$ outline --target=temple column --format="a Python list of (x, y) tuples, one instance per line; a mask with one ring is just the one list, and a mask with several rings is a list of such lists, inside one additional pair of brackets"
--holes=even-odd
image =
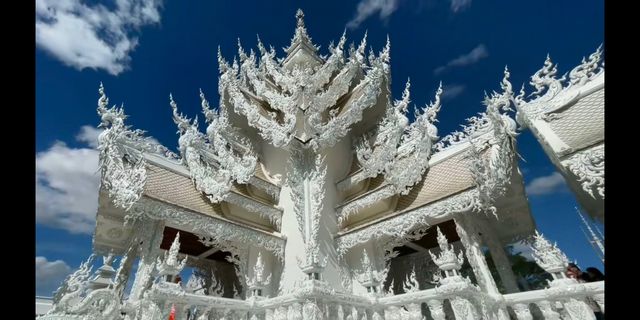
[(515, 274), (513, 272), (510, 262), (503, 245), (500, 242), (496, 235), (495, 230), (482, 219), (474, 219), (471, 223), (476, 222), (481, 232), (481, 237), (483, 241), (487, 246), (491, 254), (492, 259), (497, 270), (503, 285), (507, 293), (514, 293), (520, 291), (517, 285)]
[(125, 289), (129, 279), (135, 258), (138, 248), (138, 244), (133, 240), (128, 249), (122, 257), (120, 263), (115, 279), (115, 289), (121, 299), (123, 298)]
[(498, 295), (500, 294), (484, 257), (481, 245), (481, 241), (479, 232), (471, 219), (464, 214), (458, 214), (454, 219), (456, 226), (456, 230), (465, 249), (466, 256), (473, 270), (481, 290), (490, 294)]
[(159, 220), (141, 219), (136, 224), (137, 233), (133, 239), (139, 244), (140, 252), (140, 258), (133, 285), (131, 290), (130, 299), (137, 300), (141, 298), (146, 288), (148, 288), (152, 282), (152, 274), (154, 270), (156, 260), (160, 252), (160, 246), (163, 236), (164, 222)]
[[(473, 270), (481, 290), (495, 297), (502, 297), (492, 276), (483, 254), (480, 239), (480, 234), (468, 213), (462, 213), (456, 215), (454, 219), (456, 226), (456, 230), (465, 249), (466, 256)], [(496, 312), (499, 320), (510, 319), (504, 305), (497, 308)]]

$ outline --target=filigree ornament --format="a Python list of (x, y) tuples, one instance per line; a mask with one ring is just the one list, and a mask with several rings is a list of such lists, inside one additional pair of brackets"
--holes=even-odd
[(605, 184), (604, 173), (605, 162), (604, 145), (601, 145), (588, 150), (578, 152), (563, 162), (563, 165), (567, 167), (578, 178), (578, 182), (581, 182), (583, 190), (594, 198), (595, 196), (593, 191), (596, 190), (599, 196), (603, 199), (605, 198)]
[(604, 73), (604, 63), (602, 60), (602, 44), (595, 52), (590, 55), (588, 59), (583, 58), (581, 64), (572, 69), (569, 73), (569, 81), (566, 81), (566, 74), (559, 79), (556, 78), (557, 70), (557, 65), (553, 64), (548, 55), (542, 68), (533, 75), (530, 84), (537, 90), (528, 96), (534, 99), (527, 101), (524, 97), (524, 88), (514, 102), (518, 111), (516, 117), (521, 125), (528, 126), (530, 122), (539, 119), (549, 122), (558, 118), (557, 112), (561, 109), (571, 104), (579, 99), (581, 94), (581, 88), (591, 81)]
[(367, 138), (362, 138), (356, 148), (356, 156), (364, 172), (353, 182), (356, 183), (365, 178), (374, 177), (384, 172), (385, 181), (394, 187), (394, 193), (407, 194), (416, 183), (422, 180), (424, 174), (428, 167), (433, 143), (437, 140), (437, 129), (434, 124), (437, 113), (440, 109), (440, 97), (442, 93), (442, 85), (438, 88), (434, 102), (420, 111), (416, 110), (415, 115), (415, 121), (409, 124), (406, 116), (410, 95), (410, 84), (408, 80), (401, 100), (396, 101), (392, 104), (388, 102), (386, 114), (378, 126), (372, 146)]
[(162, 276), (169, 275), (174, 276), (180, 273), (184, 267), (187, 261), (187, 257), (183, 258), (182, 260), (178, 260), (178, 256), (180, 247), (180, 233), (178, 232), (175, 237), (170, 248), (165, 254), (163, 258), (158, 257), (156, 264), (156, 267), (158, 272), (158, 276)]
[[(514, 98), (507, 68), (505, 67), (503, 79), (501, 85), (503, 92), (499, 94), (494, 92), (489, 96), (485, 96), (486, 113), (484, 115), (488, 120), (493, 130), (493, 141), (485, 141), (481, 144), (477, 143), (479, 138), (469, 140), (472, 145), (469, 152), (472, 162), (470, 169), (479, 193), (479, 200), (473, 210), (488, 212), (496, 215), (495, 200), (504, 195), (511, 180), (515, 149), (516, 124), (514, 120), (503, 112), (511, 111), (511, 102)], [(489, 146), (488, 157), (485, 157), (482, 151), (487, 143)]]
[(247, 285), (249, 289), (264, 288), (270, 284), (272, 274), (265, 275), (265, 265), (263, 261), (261, 252), (259, 252), (257, 256), (256, 264), (254, 265), (253, 272), (253, 276), (247, 281)]
[[(114, 257), (105, 260), (106, 267), (91, 279), (92, 257), (68, 278), (54, 296), (54, 307), (44, 319), (101, 319), (152, 320), (165, 319), (172, 305), (177, 309), (176, 318), (205, 319), (384, 319), (422, 319), (425, 302), (432, 318), (440, 320), (453, 316), (457, 319), (508, 319), (507, 307), (511, 307), (518, 318), (531, 318), (528, 303), (536, 303), (546, 318), (594, 319), (584, 299), (594, 296), (604, 310), (603, 284), (581, 284), (564, 276), (568, 258), (538, 232), (532, 244), (535, 262), (555, 276), (550, 288), (527, 294), (500, 295), (485, 263), (474, 211), (496, 213), (495, 202), (508, 193), (514, 166), (516, 123), (509, 115), (515, 104), (521, 124), (536, 118), (554, 122), (561, 109), (597, 89), (603, 73), (601, 47), (565, 77), (557, 78), (557, 67), (548, 57), (543, 67), (530, 80), (536, 91), (527, 97), (524, 88), (515, 96), (505, 68), (500, 91), (484, 95), (485, 112), (470, 118), (464, 128), (439, 140), (435, 119), (441, 107), (442, 85), (436, 90), (435, 101), (416, 111), (413, 123), (409, 121), (410, 81), (399, 100), (393, 100), (390, 94), (390, 40), (379, 53), (365, 55), (367, 34), (359, 45), (346, 46), (346, 32), (324, 57), (308, 35), (302, 11), (298, 11), (296, 31), (283, 59), (258, 39), (258, 51), (246, 50), (238, 43), (238, 57), (228, 64), (218, 49), (220, 102), (213, 110), (201, 90), (200, 100), (207, 127), (204, 133), (199, 132), (197, 118), (192, 120), (179, 113), (176, 103), (170, 95), (173, 119), (178, 129), (180, 158), (138, 130), (127, 128), (123, 108), (110, 107), (102, 85), (97, 110), (104, 130), (99, 137), (102, 186), (116, 206), (125, 209), (127, 220), (136, 220), (126, 252), (116, 273), (110, 266)], [(407, 195), (428, 173), (430, 159), (437, 153), (446, 162), (452, 154), (465, 155), (475, 185), (421, 204), (422, 198), (391, 217), (370, 216), (354, 229), (340, 229), (352, 214), (396, 195)], [(166, 168), (184, 173), (185, 166), (196, 189), (212, 203), (226, 202), (232, 211), (237, 205), (273, 222), (243, 225), (243, 214), (228, 216), (209, 215), (144, 194), (146, 161), (168, 160)], [(437, 227), (438, 252), (428, 251), (433, 262), (425, 269), (436, 288), (421, 290), (415, 268), (397, 287), (404, 293), (394, 294), (393, 282), (384, 287), (392, 259), (401, 253), (393, 248), (424, 237), (434, 222), (454, 218), (464, 252), (457, 252)], [(204, 258), (180, 258), (180, 232), (164, 255), (160, 249), (165, 225), (192, 233), (204, 245), (230, 254), (225, 259), (233, 265), (240, 284), (222, 282), (222, 273), (214, 274), (219, 262)], [(350, 142), (362, 169), (333, 186), (340, 173), (327, 167), (336, 159), (328, 148), (354, 133), (349, 130), (363, 120), (365, 111), (387, 107), (375, 129)], [(596, 146), (562, 158), (562, 164), (579, 178), (585, 191), (604, 198), (604, 146)], [(300, 232), (304, 247), (304, 255), (284, 257), (288, 238), (279, 232)], [(354, 194), (353, 184), (382, 175), (385, 182), (361, 194)], [(292, 208), (298, 228), (280, 230), (283, 210), (276, 203)], [(178, 275), (188, 263), (194, 270), (184, 289), (164, 277)], [(459, 273), (465, 257), (476, 274), (477, 286)], [(136, 256), (140, 260), (130, 295), (123, 294)], [(281, 152), (290, 153), (288, 164), (271, 166)], [(260, 297), (263, 289), (278, 287), (275, 297)], [(370, 294), (355, 294), (363, 288), (352, 286), (357, 280)], [(355, 257), (361, 254), (359, 267), (349, 268)], [(257, 168), (259, 155), (264, 154), (268, 161)], [(250, 253), (257, 253), (255, 265), (249, 265)], [(299, 271), (290, 262), (297, 258)], [(260, 190), (241, 187), (248, 183)], [(281, 187), (287, 192), (280, 202)], [(559, 313), (556, 304), (564, 306)]]
[[(336, 46), (329, 46), (330, 56), (323, 60), (316, 55), (317, 47), (313, 45), (304, 25), (303, 14), (298, 12), (298, 26), (290, 47), (286, 49), (288, 56), (283, 65), (276, 62), (274, 49), (267, 50), (258, 38), (259, 56), (252, 50), (247, 54), (239, 43), (238, 53), (239, 61), (234, 60), (230, 66), (219, 53), (218, 57), (220, 68), (219, 90), (223, 101), (228, 102), (235, 112), (245, 117), (249, 125), (257, 129), (259, 136), (276, 147), (286, 147), (295, 136), (310, 143), (306, 144), (316, 150), (333, 146), (348, 133), (351, 125), (361, 120), (363, 112), (375, 104), (380, 93), (384, 79), (388, 78), (389, 42), (378, 57), (372, 57), (367, 64), (364, 54), (366, 47), (366, 36), (357, 48), (349, 50), (349, 58), (344, 55), (346, 38), (344, 34)], [(311, 62), (299, 62), (289, 64), (288, 59), (301, 49), (307, 50), (311, 57)], [(348, 98), (345, 106), (337, 106), (338, 101), (348, 95), (354, 98)], [(304, 118), (302, 127), (298, 126), (299, 116)], [(364, 76), (358, 83), (357, 76), (365, 72)]]
[(457, 275), (457, 271), (461, 268), (464, 261), (464, 258), (462, 250), (457, 256), (454, 250), (453, 245), (449, 245), (447, 239), (441, 231), (439, 227), (436, 228), (437, 234), (437, 240), (439, 247), (441, 251), (439, 255), (435, 255), (429, 250), (428, 252), (432, 259), (438, 267), (440, 269), (449, 275), (447, 271), (452, 271), (453, 275)]
[(99, 126), (106, 129), (98, 135), (99, 164), (101, 175), (101, 187), (107, 190), (113, 204), (128, 211), (134, 203), (139, 200), (142, 194), (146, 180), (146, 174), (145, 161), (140, 150), (125, 147), (128, 141), (136, 141), (139, 145), (149, 141), (144, 138), (142, 130), (132, 130), (123, 123), (126, 118), (123, 108), (112, 107), (107, 109), (108, 101), (101, 83), (99, 90), (100, 96), (97, 111), (101, 118), (101, 122)]
[(198, 125), (197, 118), (192, 122), (181, 114), (178, 113), (177, 105), (170, 94), (170, 102), (173, 112), (173, 118), (178, 127), (180, 152), (184, 158), (184, 163), (189, 169), (189, 173), (197, 190), (202, 191), (213, 204), (226, 199), (234, 183), (247, 183), (255, 171), (257, 158), (250, 150), (240, 156), (235, 153), (226, 137), (232, 137), (250, 146), (246, 140), (234, 134), (234, 130), (229, 125), (225, 112), (217, 113), (210, 109), (207, 101), (201, 91), (202, 108), (209, 125), (207, 129), (208, 137), (198, 131)]
[(421, 238), (430, 226), (430, 221), (442, 217), (460, 212), (465, 212), (473, 208), (478, 200), (478, 190), (472, 189), (411, 211), (364, 228), (346, 234), (336, 238), (336, 244), (339, 255), (343, 255), (356, 245), (365, 243), (374, 240), (379, 241), (385, 245), (381, 246), (388, 252), (392, 252), (393, 248), (407, 242)]

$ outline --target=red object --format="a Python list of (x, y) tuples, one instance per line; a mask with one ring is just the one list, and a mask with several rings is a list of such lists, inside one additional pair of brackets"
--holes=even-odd
[(175, 306), (176, 305), (172, 305), (171, 311), (169, 315), (169, 319), (167, 320), (175, 320), (176, 313)]

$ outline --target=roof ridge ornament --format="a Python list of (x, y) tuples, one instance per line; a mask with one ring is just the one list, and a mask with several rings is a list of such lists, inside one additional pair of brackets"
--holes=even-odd
[(590, 80), (601, 73), (604, 69), (603, 62), (601, 65), (602, 53), (603, 55), (602, 44), (589, 56), (588, 60), (583, 57), (580, 64), (570, 71), (569, 76), (571, 85), (583, 85)]
[(291, 41), (290, 46), (284, 49), (287, 54), (290, 55), (298, 45), (303, 44), (309, 49), (310, 49), (313, 54), (317, 56), (317, 52), (319, 48), (319, 46), (314, 45), (310, 36), (308, 35), (304, 20), (304, 12), (300, 9), (298, 9), (295, 16), (297, 21), (294, 36)]
[[(106, 129), (98, 135), (99, 166), (101, 171), (101, 186), (107, 190), (114, 205), (128, 211), (135, 202), (139, 200), (142, 194), (146, 180), (146, 163), (141, 151), (160, 151), (161, 145), (151, 143), (148, 138), (143, 138), (143, 130), (132, 130), (123, 123), (126, 118), (123, 106), (107, 108), (109, 100), (105, 93), (104, 86), (100, 83), (99, 92), (100, 96), (97, 111), (101, 119), (100, 128)], [(122, 143), (135, 145), (144, 148), (140, 150), (125, 147)]]

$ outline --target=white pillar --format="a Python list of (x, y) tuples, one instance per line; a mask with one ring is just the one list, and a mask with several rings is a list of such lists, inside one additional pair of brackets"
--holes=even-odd
[(506, 293), (514, 293), (520, 291), (517, 285), (516, 278), (513, 272), (510, 262), (503, 245), (500, 242), (497, 237), (496, 231), (482, 219), (478, 218), (471, 221), (471, 223), (476, 222), (482, 234), (481, 238), (488, 248), (491, 254), (492, 259), (504, 286)]
[(137, 300), (141, 298), (145, 290), (151, 283), (153, 279), (151, 278), (156, 260), (160, 252), (160, 246), (163, 236), (164, 222), (157, 220), (144, 219), (138, 221), (136, 224), (137, 233), (133, 241), (138, 241), (140, 248), (140, 258), (133, 285), (131, 290), (130, 299)]
[(443, 306), (443, 301), (438, 299), (427, 300), (427, 305), (430, 311), (431, 315), (431, 317), (435, 320), (445, 320), (446, 318)]
[(486, 262), (482, 249), (479, 233), (476, 227), (465, 214), (459, 214), (454, 218), (457, 232), (465, 249), (465, 255), (473, 270), (481, 290), (493, 295), (498, 295), (500, 294)]
[(129, 249), (125, 253), (122, 257), (120, 261), (120, 265), (117, 272), (115, 281), (115, 289), (121, 300), (130, 276), (132, 267), (135, 259), (136, 253), (138, 249), (138, 243), (135, 243), (135, 239), (130, 245)]
[[(467, 215), (472, 213), (464, 213), (456, 215), (454, 219), (456, 226), (456, 230), (465, 249), (465, 255), (473, 270), (481, 290), (493, 296), (502, 296), (499, 291), (492, 276), (485, 259), (482, 250), (479, 232), (474, 224)], [(505, 306), (501, 306), (495, 309), (499, 320), (509, 319)]]
[(530, 312), (528, 304), (520, 303), (513, 305), (514, 314), (515, 313), (518, 320), (532, 320), (533, 318), (531, 312)]

